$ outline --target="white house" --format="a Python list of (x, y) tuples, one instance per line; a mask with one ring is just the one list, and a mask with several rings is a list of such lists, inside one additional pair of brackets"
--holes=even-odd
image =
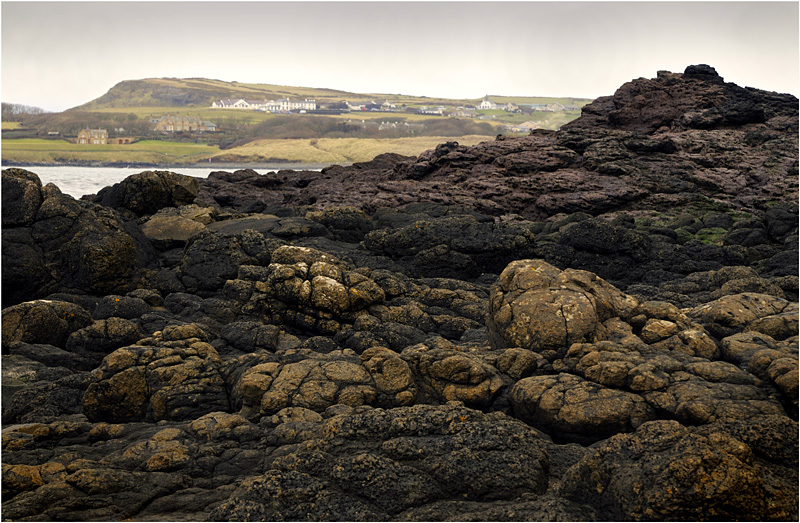
[(286, 112), (296, 110), (316, 110), (317, 106), (315, 100), (310, 100), (306, 99), (302, 101), (293, 101), (284, 97), (284, 99), (272, 100), (265, 103), (264, 108), (267, 112)]
[(271, 112), (286, 112), (296, 110), (316, 110), (317, 106), (315, 100), (293, 101), (285, 98), (283, 99), (266, 101), (238, 99), (225, 99), (218, 102), (213, 102), (211, 108), (245, 109), (250, 110), (257, 110)]
[(218, 102), (213, 102), (210, 108), (244, 108), (249, 104), (243, 99), (225, 99)]
[(498, 108), (497, 104), (489, 99), (488, 94), (484, 99), (479, 106), (479, 109), (484, 110), (495, 110)]

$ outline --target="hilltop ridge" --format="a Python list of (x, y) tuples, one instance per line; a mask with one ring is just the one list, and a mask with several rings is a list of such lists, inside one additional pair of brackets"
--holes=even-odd
[[(479, 103), (483, 96), (473, 99), (455, 99), (397, 94), (375, 93), (359, 93), (327, 88), (301, 87), (251, 83), (229, 82), (220, 80), (200, 78), (149, 78), (144, 79), (120, 81), (101, 97), (71, 109), (88, 111), (103, 109), (133, 107), (209, 107), (212, 102), (227, 98), (264, 99), (290, 98), (295, 99), (315, 98), (318, 103), (335, 103), (345, 100), (354, 101), (385, 100), (393, 103), (416, 104), (460, 104)], [(563, 101), (578, 105), (589, 102), (589, 99), (567, 97), (497, 96), (506, 103), (518, 99), (524, 99), (525, 103), (550, 103), (554, 101)]]

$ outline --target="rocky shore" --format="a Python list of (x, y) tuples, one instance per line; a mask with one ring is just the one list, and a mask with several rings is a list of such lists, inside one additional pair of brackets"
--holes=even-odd
[(561, 129), (464, 146), (448, 142), (415, 158), (383, 154), (370, 162), (311, 171), (216, 171), (204, 180), (164, 171), (146, 171), (77, 201), (23, 168), (2, 173), (2, 516), (3, 520), (280, 521), (399, 521), (798, 520), (798, 99), (726, 83), (709, 65), (631, 82), (584, 108), (582, 116)]

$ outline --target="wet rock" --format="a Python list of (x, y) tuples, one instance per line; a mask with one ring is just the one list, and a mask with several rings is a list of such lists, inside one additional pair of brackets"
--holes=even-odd
[(235, 278), (241, 265), (267, 265), (271, 258), (271, 252), (277, 245), (267, 239), (261, 234), (254, 231), (244, 231), (234, 235), (204, 233), (194, 236), (186, 246), (180, 268), (182, 282), (189, 293), (198, 293), (207, 295), (222, 288), (226, 280)]
[(34, 173), (22, 169), (12, 168), (3, 171), (2, 183), (3, 227), (31, 226), (43, 201), (43, 196), (41, 191), (42, 185), (38, 176)]
[(150, 266), (154, 263), (155, 253), (136, 225), (122, 221), (113, 211), (65, 196), (52, 184), (42, 187), (37, 177), (4, 170), (3, 174), (15, 187), (24, 181), (25, 190), (20, 186), (20, 192), (42, 195), (25, 199), (25, 210), (21, 211), (14, 205), (4, 206), (3, 255), (3, 302), (5, 306), (40, 297), (62, 290), (75, 290), (92, 293), (106, 293), (130, 287), (136, 269)]
[(278, 327), (255, 322), (235, 322), (225, 326), (220, 333), (222, 338), (230, 345), (238, 350), (246, 353), (250, 353), (262, 350), (274, 351), (278, 343), (280, 332)]
[[(443, 406), (418, 406), (385, 411), (377, 409), (361, 408), (331, 418), (323, 424), (325, 439), (310, 440), (295, 452), (275, 460), (267, 472), (243, 483), (230, 498), (211, 514), (215, 520), (329, 519), (341, 515), (350, 520), (380, 520), (398, 516), (405, 510), (446, 499), (487, 500), (513, 500), (524, 493), (539, 494), (545, 491), (548, 461), (544, 445), (533, 430), (502, 415), (488, 415), (453, 405)], [(482, 470), (488, 463), (496, 472), (489, 477)]]
[(421, 221), (396, 229), (382, 229), (370, 232), (365, 238), (364, 245), (370, 250), (379, 254), (409, 258), (412, 276), (434, 276), (467, 279), (474, 278), (482, 272), (500, 272), (513, 258), (533, 254), (534, 240), (533, 234), (524, 227), (513, 224), (480, 222), (473, 216), (464, 215)]
[(98, 364), (108, 354), (119, 348), (133, 344), (143, 337), (137, 325), (130, 321), (116, 317), (97, 320), (90, 325), (72, 333), (66, 343), (65, 350), (84, 356)]
[(65, 376), (51, 373), (41, 381), (38, 371), (35, 383), (14, 393), (9, 403), (3, 405), (3, 415), (4, 423), (26, 423), (55, 421), (66, 415), (81, 414), (81, 398), (86, 390), (90, 383), (90, 377), (88, 372), (69, 373)]
[(348, 242), (354, 243), (362, 241), (367, 233), (369, 233), (373, 226), (368, 216), (362, 211), (353, 207), (341, 207), (320, 211), (312, 211), (306, 214), (306, 218), (317, 222), (325, 226), (332, 234), (337, 239)]
[(137, 319), (153, 310), (143, 299), (129, 296), (109, 295), (102, 298), (93, 312), (93, 317), (97, 319), (105, 319), (113, 317), (128, 319)]

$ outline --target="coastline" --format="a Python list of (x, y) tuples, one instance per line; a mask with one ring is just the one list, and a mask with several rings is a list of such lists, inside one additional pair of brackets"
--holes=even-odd
[[(221, 170), (258, 169), (262, 170), (266, 169), (278, 171), (283, 170), (319, 170), (334, 164), (328, 164), (281, 162), (215, 162), (211, 163), (201, 162), (164, 165), (144, 162), (76, 162), (54, 163), (9, 162), (4, 160), (0, 164), (3, 169), (15, 167), (25, 168), (46, 167), (90, 167), (113, 168), (141, 168), (147, 170), (166, 170), (183, 168)], [(336, 165), (347, 166), (351, 163), (340, 163)]]

